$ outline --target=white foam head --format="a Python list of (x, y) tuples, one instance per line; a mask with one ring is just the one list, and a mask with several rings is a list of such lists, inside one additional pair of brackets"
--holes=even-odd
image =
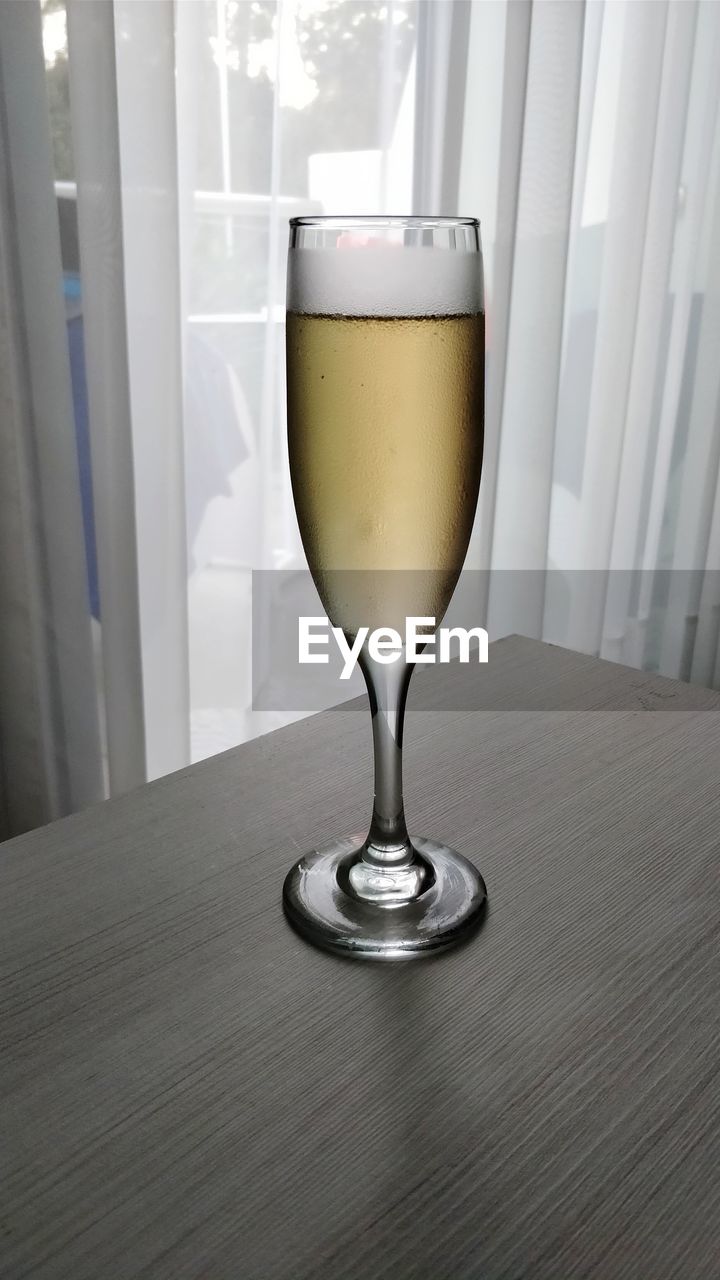
[(458, 250), (439, 245), (409, 246), (387, 242), (370, 243), (342, 248), (334, 246), (292, 247), (288, 255), (287, 310), (309, 314), (357, 316), (403, 316), (476, 314), (483, 311), (482, 254), (476, 250)]

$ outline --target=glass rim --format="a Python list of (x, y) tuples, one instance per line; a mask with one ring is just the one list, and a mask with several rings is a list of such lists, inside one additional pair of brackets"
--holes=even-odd
[(335, 227), (339, 229), (370, 227), (379, 227), (396, 228), (408, 227), (434, 229), (450, 229), (458, 227), (469, 227), (480, 228), (480, 219), (471, 217), (401, 215), (303, 215), (288, 219), (290, 227), (315, 227), (331, 230)]

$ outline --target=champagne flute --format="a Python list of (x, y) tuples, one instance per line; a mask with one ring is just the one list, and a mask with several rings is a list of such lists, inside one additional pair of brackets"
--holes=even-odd
[[(296, 513), (310, 570), (330, 620), (353, 642), (360, 627), (404, 629), (406, 617), (432, 617), (438, 626), (448, 605), (465, 558), (478, 499), (483, 443), (484, 335), (483, 283), (479, 223), (473, 219), (402, 217), (305, 217), (291, 220), (288, 268), (287, 363), (289, 460)], [(396, 959), (436, 952), (466, 938), (480, 923), (487, 899), (483, 878), (464, 856), (434, 840), (407, 835), (402, 792), (403, 716), (413, 664), (404, 652), (397, 661), (384, 660), (364, 642), (359, 659), (371, 702), (376, 791), (369, 834), (342, 838), (301, 858), (286, 877), (282, 898), (289, 922), (307, 939), (330, 950), (357, 957)]]

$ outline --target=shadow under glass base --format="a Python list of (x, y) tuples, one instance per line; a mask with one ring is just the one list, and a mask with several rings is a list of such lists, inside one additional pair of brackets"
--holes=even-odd
[(349, 870), (366, 841), (364, 835), (342, 839), (302, 857), (288, 873), (283, 888), (283, 906), (290, 923), (305, 939), (327, 950), (364, 959), (394, 960), (434, 954), (466, 940), (483, 921), (487, 900), (485, 882), (472, 864), (455, 851), (432, 840), (413, 838), (413, 846), (426, 865), (428, 887), (413, 901), (397, 905), (380, 905), (359, 900), (349, 887)]

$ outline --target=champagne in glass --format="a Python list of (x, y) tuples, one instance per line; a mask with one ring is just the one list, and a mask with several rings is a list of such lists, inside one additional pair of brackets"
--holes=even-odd
[[(295, 504), (307, 557), (329, 615), (350, 632), (357, 630), (332, 591), (355, 570), (362, 574), (364, 611), (357, 624), (370, 625), (371, 572), (393, 592), (412, 586), (418, 592), (415, 613), (443, 617), (465, 555), (476, 506), (482, 454), (482, 410), (484, 339), (482, 314), (408, 317), (315, 316), (291, 312), (287, 315), (289, 443)], [(386, 615), (376, 625), (391, 625)]]
[[(478, 223), (468, 219), (377, 218), (355, 219), (306, 218), (292, 221), (288, 273), (287, 356), (289, 457), (296, 512), (309, 566), (328, 615), (352, 640), (361, 626), (393, 628), (403, 634), (407, 616), (432, 616), (438, 625), (449, 604), (467, 549), (477, 501), (482, 457), (484, 356), (482, 268)], [(390, 666), (376, 662), (364, 647), (359, 658), (370, 696), (375, 756), (375, 805), (367, 839), (345, 838), (300, 860), (285, 880), (284, 905), (291, 922), (310, 940), (334, 950), (377, 958), (418, 955), (453, 944), (478, 924), (486, 901), (483, 880), (468, 860), (434, 841), (407, 836), (402, 799), (402, 735), (405, 703), (412, 664), (403, 659)]]

